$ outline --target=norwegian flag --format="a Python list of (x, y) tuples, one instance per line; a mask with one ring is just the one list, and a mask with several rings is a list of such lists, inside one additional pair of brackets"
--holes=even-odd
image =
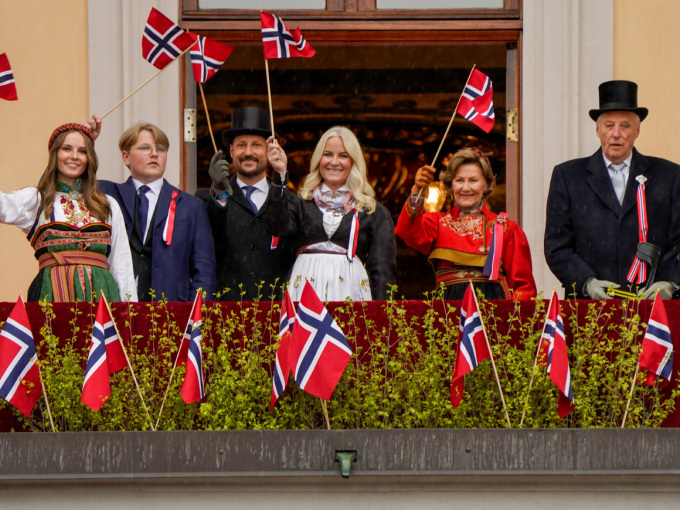
[(142, 39), (142, 51), (143, 57), (158, 69), (162, 69), (183, 53), (188, 48), (194, 44), (194, 40), (177, 25), (159, 11), (152, 7), (145, 27)]
[(281, 18), (273, 14), (264, 12), (260, 12), (262, 34), (265, 59), (300, 57), (308, 58), (315, 55), (315, 51), (303, 37), (298, 27), (291, 32), (288, 29)]
[(568, 355), (560, 304), (556, 293), (554, 290), (540, 343), (538, 363), (546, 367), (551, 380), (559, 390), (558, 414), (561, 419), (569, 414), (574, 408), (572, 389), (568, 359)]
[(462, 94), (456, 111), (468, 120), (472, 122), (486, 132), (489, 133), (493, 127), (495, 119), (493, 104), (493, 92), (492, 83), (489, 77), (477, 69), (473, 70)]
[(236, 46), (225, 45), (209, 38), (190, 33), (188, 35), (198, 43), (190, 50), (193, 73), (195, 81), (200, 83), (204, 83), (213, 76), (214, 76), (233, 51)]
[(289, 350), (290, 339), (295, 321), (295, 309), (289, 294), (286, 289), (283, 299), (280, 318), (279, 337), (279, 345), (276, 352), (274, 371), (272, 379), (272, 383), (271, 410), (287, 385), (290, 373)]
[(651, 314), (642, 344), (642, 349), (638, 363), (640, 367), (648, 371), (646, 382), (650, 387), (654, 385), (658, 376), (662, 378), (667, 382), (670, 382), (672, 371), (674, 351), (665, 307), (659, 293), (656, 294)]
[(451, 402), (453, 409), (461, 403), (464, 389), (464, 376), (476, 368), (480, 362), (490, 358), (491, 354), (489, 348), (484, 328), (474, 295), (474, 290), (471, 282), (465, 293), (462, 304), (459, 331), (459, 339), (457, 356), (451, 384)]
[(331, 396), (351, 357), (352, 350), (340, 328), (317, 296), (311, 284), (306, 281), (296, 313), (295, 326), (291, 335), (289, 350), (289, 364), (293, 367), (295, 381), (302, 390), (325, 400), (330, 400)]
[(14, 76), (6, 54), (2, 53), (0, 56), (0, 98), (7, 100), (18, 100), (16, 89)]
[(12, 404), (27, 417), (30, 415), (37, 401), (42, 394), (39, 369), (37, 362), (37, 355), (33, 336), (23, 300), (19, 297), (0, 334), (0, 397)]
[(184, 363), (186, 360), (186, 370), (184, 382), (181, 391), (181, 395), (186, 404), (195, 402), (202, 399), (205, 395), (205, 391), (202, 364), (202, 301), (201, 292), (198, 291), (193, 305), (192, 312), (187, 324), (183, 341), (180, 350), (178, 363)]
[(110, 375), (124, 368), (127, 364), (126, 358), (122, 344), (106, 301), (102, 293), (99, 299), (85, 374), (82, 391), (81, 402), (97, 412), (110, 396)]

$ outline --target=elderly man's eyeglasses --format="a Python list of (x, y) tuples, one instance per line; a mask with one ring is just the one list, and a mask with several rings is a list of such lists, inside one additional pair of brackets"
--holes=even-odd
[[(153, 152), (154, 146), (147, 144), (143, 144), (138, 146), (134, 147), (144, 154), (149, 155)], [(164, 145), (155, 145), (155, 149), (157, 153), (165, 153), (168, 151), (168, 147)]]

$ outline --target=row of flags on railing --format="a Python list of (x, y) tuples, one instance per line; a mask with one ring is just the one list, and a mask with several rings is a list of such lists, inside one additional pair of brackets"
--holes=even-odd
[[(272, 377), (271, 410), (287, 386), (290, 374), (301, 389), (324, 400), (330, 399), (352, 355), (352, 350), (343, 332), (314, 291), (307, 281), (296, 309), (286, 290), (281, 306), (278, 343)], [(0, 397), (11, 403), (27, 417), (45, 390), (41, 381), (33, 335), (23, 301), (20, 296), (0, 333)], [(81, 402), (97, 412), (111, 395), (110, 376), (128, 366), (145, 410), (146, 406), (106, 298), (102, 295), (98, 303), (83, 383)], [(471, 283), (465, 293), (461, 307), (457, 355), (451, 383), (451, 404), (454, 408), (462, 403), (465, 377), (483, 361), (493, 357), (477, 300)], [(536, 355), (535, 364), (544, 367), (559, 392), (558, 415), (562, 419), (575, 408), (564, 327), (557, 293), (553, 291)], [(673, 344), (663, 301), (657, 294), (643, 340), (634, 380), (640, 368), (645, 370), (644, 382), (651, 387), (661, 378), (663, 385), (670, 383), (673, 364)], [(171, 379), (177, 366), (187, 364), (181, 391), (182, 399), (188, 404), (205, 398), (205, 381), (203, 375), (201, 293), (198, 291), (173, 368)], [(505, 403), (494, 363), (494, 371), (504, 407)], [(157, 428), (163, 408), (162, 404), (158, 419), (152, 429)]]
[[(296, 310), (287, 290), (281, 305), (279, 335), (273, 372), (270, 408), (272, 409), (288, 384), (290, 374), (301, 389), (324, 400), (329, 400), (347, 365), (353, 352), (343, 332), (319, 298), (310, 284), (306, 282)], [(40, 376), (34, 339), (23, 300), (20, 296), (0, 333), (0, 396), (28, 417), (44, 391)], [(128, 366), (147, 415), (146, 406), (107, 301), (102, 294), (98, 303), (83, 383), (81, 402), (97, 412), (111, 395), (110, 376)], [(536, 355), (535, 364), (544, 367), (559, 392), (558, 414), (561, 419), (574, 409), (574, 403), (564, 326), (557, 293), (553, 291)], [(462, 402), (465, 375), (473, 371), (482, 361), (493, 358), (490, 345), (471, 282), (466, 291), (461, 308), (457, 354), (451, 384), (451, 405), (455, 408)], [(644, 382), (652, 387), (660, 376), (665, 385), (671, 380), (673, 360), (673, 346), (663, 299), (656, 295), (643, 341), (634, 380), (640, 368), (645, 370)], [(186, 364), (185, 377), (180, 395), (187, 404), (199, 401), (205, 397), (202, 355), (202, 299), (199, 291), (194, 302), (173, 368), (171, 380), (176, 366)], [(152, 429), (156, 430), (163, 408), (162, 404), (158, 419)], [(498, 381), (503, 403), (503, 395)]]

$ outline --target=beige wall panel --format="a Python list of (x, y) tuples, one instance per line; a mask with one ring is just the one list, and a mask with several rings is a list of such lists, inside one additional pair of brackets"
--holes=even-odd
[(672, 160), (676, 162), (680, 162), (680, 146), (677, 129), (674, 128), (680, 103), (680, 96), (677, 85), (680, 81), (680, 59), (677, 52), (680, 47), (680, 30), (678, 30), (678, 20), (680, 16), (680, 2), (676, 0), (615, 0), (614, 56), (614, 79), (625, 79), (637, 82), (639, 86), (638, 99), (639, 105), (649, 108), (650, 113), (642, 126), (640, 137), (635, 146), (643, 153)]
[[(6, 52), (14, 72), (19, 100), (12, 102), (0, 100), (0, 189), (4, 192), (37, 184), (47, 162), (47, 142), (52, 130), (59, 124), (69, 121), (83, 121), (88, 115), (87, 28), (87, 4), (85, 0), (23, 0), (0, 2), (0, 53)], [(33, 251), (20, 230), (12, 226), (0, 225), (0, 301), (15, 301), (20, 291), (25, 296), (30, 283), (37, 272), (37, 263), (33, 257)]]

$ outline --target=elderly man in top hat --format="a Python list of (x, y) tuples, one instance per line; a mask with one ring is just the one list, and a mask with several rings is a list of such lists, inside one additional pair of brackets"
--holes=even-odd
[[(272, 135), (267, 111), (256, 107), (244, 107), (233, 110), (231, 128), (222, 133), (223, 143), (228, 146), (235, 174), (230, 177), (228, 163), (222, 157), (222, 151), (218, 151), (212, 158), (209, 172), (212, 180), (210, 193), (212, 197), (208, 202), (208, 212), (215, 244), (217, 271), (217, 298), (226, 301), (266, 298), (272, 295), (279, 297), (287, 275), (294, 261), (295, 253), (294, 240), (284, 241), (272, 236), (266, 229), (264, 217), (269, 202), (268, 197), (270, 189), (283, 187), (278, 171), (285, 173), (287, 161), (285, 153)], [(275, 170), (275, 183), (265, 176), (268, 162)]]
[(678, 165), (663, 159), (641, 155), (633, 146), (640, 133), (640, 124), (647, 117), (648, 109), (637, 106), (637, 86), (634, 82), (617, 80), (602, 83), (599, 88), (600, 108), (588, 112), (594, 121), (601, 148), (592, 156), (566, 162), (554, 168), (548, 198), (545, 237), (545, 257), (550, 268), (566, 289), (566, 294), (582, 298), (603, 299), (620, 294), (612, 288), (629, 291), (650, 299), (658, 291), (663, 299), (671, 298), (680, 283), (680, 265), (677, 258), (680, 251), (680, 173)]

